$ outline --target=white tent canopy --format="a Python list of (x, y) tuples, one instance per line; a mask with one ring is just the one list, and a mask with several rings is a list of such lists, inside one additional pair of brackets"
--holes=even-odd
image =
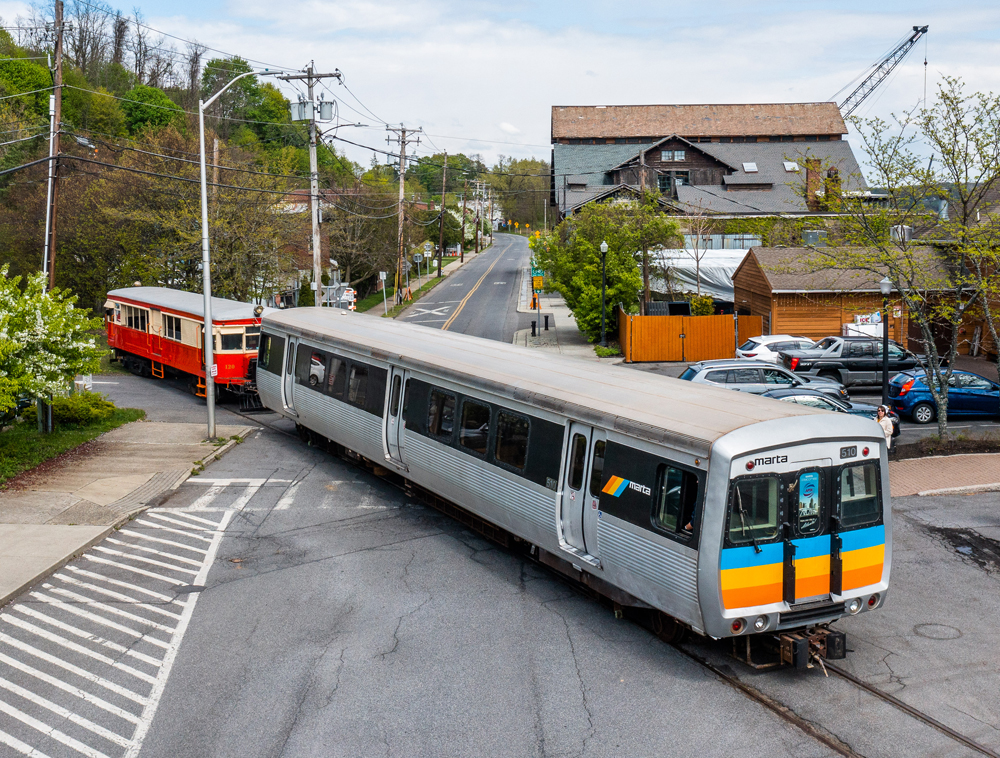
[[(674, 293), (681, 292), (697, 292), (699, 277), (701, 282), (701, 292), (719, 300), (732, 302), (734, 297), (733, 275), (749, 250), (742, 249), (662, 249), (650, 252), (651, 262), (657, 272), (668, 271), (672, 279), (671, 284)], [(651, 288), (658, 293), (669, 294), (666, 281), (663, 276), (651, 276)]]

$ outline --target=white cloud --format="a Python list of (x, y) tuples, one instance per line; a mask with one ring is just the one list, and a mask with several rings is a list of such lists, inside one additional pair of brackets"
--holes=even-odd
[(508, 134), (513, 135), (520, 134), (521, 130), (511, 124), (507, 122), (502, 122), (498, 124), (498, 128), (504, 132)]

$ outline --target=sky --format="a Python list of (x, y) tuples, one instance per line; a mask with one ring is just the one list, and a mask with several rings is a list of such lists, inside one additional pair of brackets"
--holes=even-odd
[[(450, 0), (234, 0), (209, 3), (197, 0), (134, 0), (150, 27), (264, 64), (298, 70), (313, 60), (318, 71), (342, 71), (346, 88), (328, 79), (324, 95), (338, 99), (341, 120), (366, 126), (338, 128), (336, 135), (374, 148), (387, 149), (385, 121), (425, 130), (416, 154), (448, 152), (479, 153), (488, 164), (501, 155), (550, 159), (550, 110), (553, 105), (809, 102), (829, 100), (902, 40), (916, 23), (931, 28), (889, 80), (865, 102), (857, 115), (887, 119), (918, 106), (924, 93), (924, 52), (930, 100), (942, 75), (962, 77), (969, 89), (1000, 92), (1000, 3), (981, 0), (923, 0), (868, 2), (813, 0), (704, 0), (696, 2), (633, 0), (629, 3)], [(18, 0), (0, 0), (0, 15), (8, 25), (25, 6)], [(374, 153), (340, 142), (347, 156), (367, 166)], [(289, 98), (298, 97), (290, 85), (280, 85)]]

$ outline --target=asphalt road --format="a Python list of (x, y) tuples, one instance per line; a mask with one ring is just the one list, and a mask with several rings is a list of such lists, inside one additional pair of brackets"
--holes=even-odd
[(496, 234), (493, 246), (458, 269), (443, 282), (413, 305), (398, 320), (510, 343), (516, 331), (530, 325), (530, 314), (518, 314), (518, 287), (524, 267), (529, 264), (530, 254), (526, 238), (516, 235)]

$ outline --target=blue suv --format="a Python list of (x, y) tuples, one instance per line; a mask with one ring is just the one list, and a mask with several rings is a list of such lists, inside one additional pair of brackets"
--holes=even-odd
[[(955, 370), (950, 380), (948, 391), (948, 416), (1000, 415), (1000, 385), (974, 373)], [(920, 368), (901, 372), (892, 378), (889, 385), (890, 404), (897, 413), (908, 416), (916, 423), (925, 424), (933, 421), (937, 414), (937, 407), (927, 383), (926, 372)]]

